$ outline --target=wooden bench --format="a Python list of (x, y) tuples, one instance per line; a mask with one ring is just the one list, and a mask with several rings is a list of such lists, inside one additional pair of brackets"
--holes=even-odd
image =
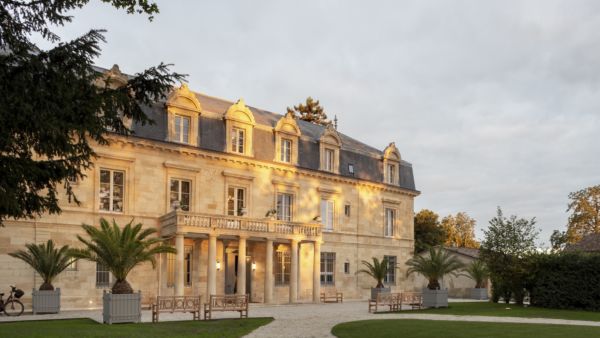
[(422, 293), (416, 292), (403, 292), (402, 295), (401, 301), (401, 305), (406, 305), (410, 306), (413, 310), (416, 309), (420, 309), (422, 308), (423, 300)]
[(376, 299), (369, 299), (369, 312), (379, 312), (379, 307), (384, 306), (389, 308), (389, 311), (399, 311), (401, 304), (401, 293), (378, 293)]
[(332, 302), (339, 303), (337, 302), (343, 303), (343, 294), (342, 292), (338, 292), (335, 290), (330, 290), (332, 291), (328, 291), (322, 292), (320, 294), (320, 301), (324, 303), (334, 303)]
[(152, 322), (158, 322), (160, 312), (168, 312), (172, 313), (177, 312), (189, 312), (193, 314), (193, 320), (200, 320), (201, 302), (201, 296), (157, 296), (155, 303), (151, 304), (152, 316)]
[(245, 295), (211, 295), (209, 302), (204, 304), (204, 319), (211, 319), (212, 312), (221, 311), (238, 311), (240, 314), (240, 318), (248, 318), (248, 307), (249, 295)]

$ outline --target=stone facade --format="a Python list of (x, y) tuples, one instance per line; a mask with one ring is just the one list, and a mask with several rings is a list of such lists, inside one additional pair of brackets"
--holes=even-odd
[[(6, 254), (32, 242), (41, 243), (51, 238), (60, 245), (80, 246), (75, 235), (83, 235), (81, 224), (97, 224), (102, 217), (124, 224), (132, 220), (153, 228), (178, 249), (177, 255), (161, 255), (155, 270), (148, 263), (134, 269), (128, 279), (134, 290), (141, 290), (144, 305), (157, 295), (201, 295), (205, 301), (208, 294), (249, 293), (253, 302), (283, 303), (301, 301), (317, 301), (320, 290), (331, 287), (343, 292), (345, 298), (367, 298), (374, 283), (368, 276), (357, 274), (361, 260), (373, 257), (394, 256), (399, 264), (389, 285), (396, 291), (414, 288), (412, 277), (405, 277), (405, 262), (413, 253), (413, 200), (419, 193), (412, 182), (412, 166), (403, 160), (393, 143), (384, 151), (377, 151), (327, 127), (311, 125), (305, 122), (247, 107), (243, 100), (233, 103), (191, 92), (185, 85), (171, 93), (169, 99), (148, 111), (157, 123), (152, 126), (133, 126), (137, 136), (110, 135), (111, 145), (95, 147), (98, 156), (87, 177), (73, 186), (81, 205), (61, 200), (63, 212), (59, 215), (45, 215), (34, 220), (5, 221), (6, 228), (0, 229), (0, 285), (16, 284), (26, 291), (40, 286), (41, 282), (30, 267)], [(53, 284), (62, 289), (62, 309), (101, 307), (102, 290), (111, 287), (94, 263), (79, 260), (71, 269), (61, 274)], [(174, 180), (187, 182), (185, 198), (178, 195), (184, 188), (180, 185), (174, 190)], [(322, 274), (321, 253), (328, 253), (329, 263)], [(123, 179), (122, 185), (115, 188), (119, 179), (107, 170), (118, 171)], [(281, 152), (291, 146), (289, 161)], [(333, 169), (325, 163), (331, 154)], [(24, 298), (26, 303), (31, 300), (29, 291)], [(330, 155), (324, 155), (325, 149), (332, 149)], [(289, 144), (281, 143), (282, 139), (290, 140)]]

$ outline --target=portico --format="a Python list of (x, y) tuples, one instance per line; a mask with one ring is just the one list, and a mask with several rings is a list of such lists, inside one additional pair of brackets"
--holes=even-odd
[[(287, 290), (287, 302), (292, 303), (299, 301), (299, 294), (318, 303), (320, 291), (320, 252), (321, 232), (319, 223), (307, 223), (289, 222), (267, 219), (255, 219), (238, 216), (226, 216), (173, 211), (160, 218), (161, 236), (165, 238), (173, 238), (177, 252), (174, 262), (174, 295), (181, 295), (193, 293), (202, 294), (206, 297), (212, 294), (249, 294), (252, 302), (279, 303), (284, 302), (282, 295)], [(186, 275), (192, 273), (186, 270), (185, 242), (193, 241), (193, 248), (206, 248), (202, 252), (193, 254), (198, 259), (192, 266), (199, 270), (193, 283), (203, 284), (203, 277), (205, 271), (206, 289), (196, 287), (191, 290), (186, 290)], [(300, 251), (304, 252), (306, 257), (301, 260)], [(306, 295), (310, 288), (312, 295)], [(301, 276), (303, 270), (303, 283)]]

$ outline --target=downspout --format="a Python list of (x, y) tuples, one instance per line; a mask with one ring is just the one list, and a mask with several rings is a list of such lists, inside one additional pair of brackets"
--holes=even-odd
[[(34, 219), (34, 242), (37, 246), (37, 219)], [(33, 289), (37, 289), (36, 284), (36, 273), (34, 269), (33, 274)]]

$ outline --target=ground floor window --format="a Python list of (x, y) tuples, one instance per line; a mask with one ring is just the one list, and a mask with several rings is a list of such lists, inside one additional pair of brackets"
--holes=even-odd
[(193, 251), (193, 247), (191, 246), (186, 246), (185, 249), (184, 254), (185, 276), (184, 282), (186, 286), (191, 286), (192, 284), (192, 267), (193, 261), (192, 257)]
[(384, 259), (387, 259), (388, 265), (388, 270), (386, 274), (384, 279), (384, 283), (389, 284), (394, 284), (395, 282), (396, 270), (397, 260), (396, 256), (384, 256)]
[(336, 256), (334, 252), (321, 252), (320, 271), (320, 280), (322, 285), (335, 285), (335, 256)]
[(96, 287), (110, 287), (110, 272), (106, 266), (100, 263), (96, 263)]
[(275, 281), (275, 285), (288, 285), (290, 280), (291, 262), (291, 257), (289, 251), (276, 251), (275, 254), (274, 273)]

